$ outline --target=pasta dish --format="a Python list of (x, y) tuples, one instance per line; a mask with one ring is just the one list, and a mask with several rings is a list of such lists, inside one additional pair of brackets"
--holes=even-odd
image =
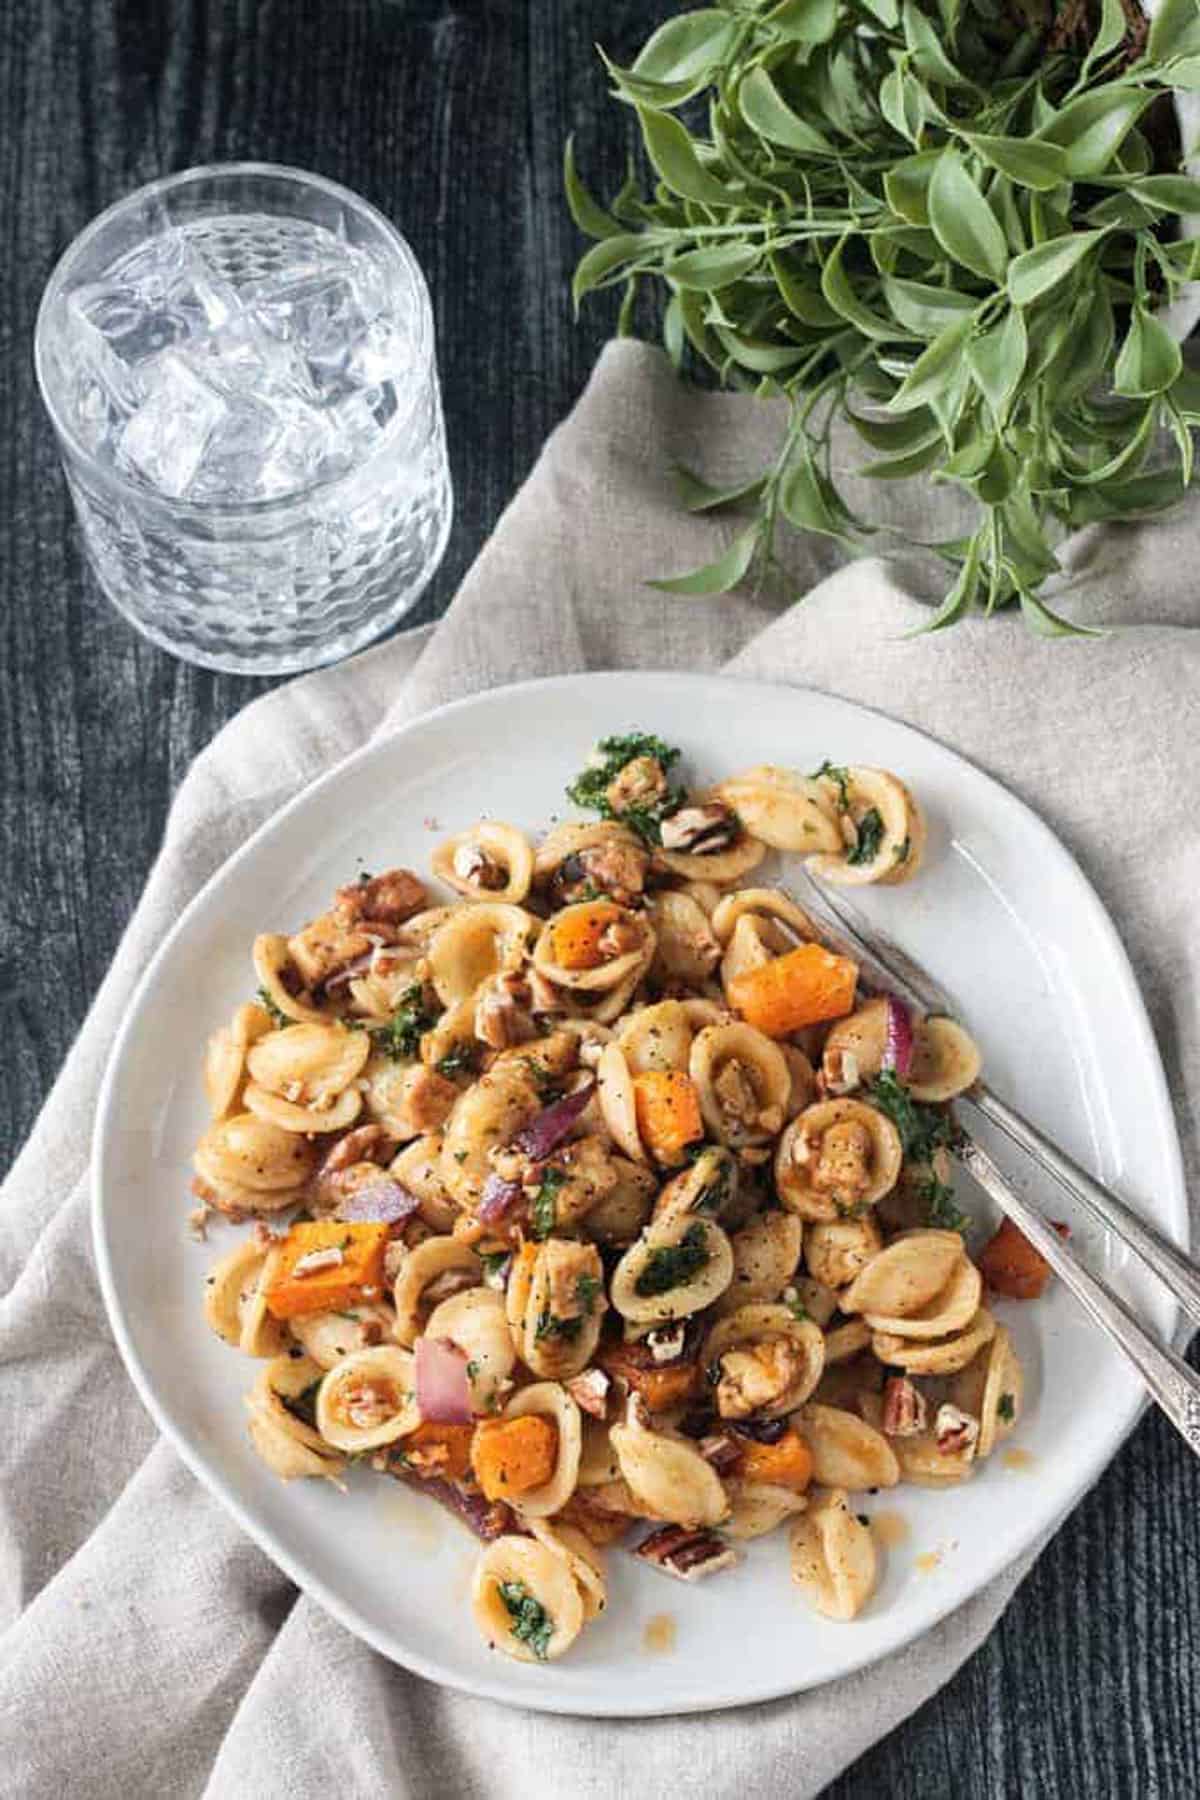
[(408, 869), (358, 873), (314, 920), (253, 941), (256, 994), (208, 1041), (203, 1076), (212, 1118), (194, 1153), (195, 1230), (216, 1213), (247, 1228), (207, 1274), (203, 1305), (214, 1332), (260, 1365), (245, 1402), (252, 1446), (278, 1476), (344, 1483), (356, 1461), (451, 1508), (481, 1541), (471, 1605), (484, 1640), (507, 1655), (538, 1664), (560, 1656), (605, 1606), (605, 1556), (619, 1543), (660, 1573), (695, 1582), (736, 1564), (739, 1543), (787, 1527), (792, 1578), (824, 1617), (850, 1621), (872, 1598), (881, 1550), (858, 1495), (907, 1482), (940, 1487), (967, 1480), (1020, 1420), (1023, 1371), (984, 1290), (1031, 1299), (1045, 1286), (1046, 1265), (1009, 1224), (974, 1257), (952, 1189), (953, 1099), (977, 1079), (980, 1053), (961, 1025), (864, 990), (855, 964), (824, 944), (813, 920), (761, 867), (770, 855), (801, 856), (830, 884), (897, 886), (921, 870), (927, 834), (919, 802), (894, 773), (827, 763), (809, 776), (768, 765), (690, 792), (671, 746), (637, 732), (604, 739), (566, 792), (585, 818), (554, 822), (537, 842), (515, 825), (484, 819), (433, 851), (431, 883)]

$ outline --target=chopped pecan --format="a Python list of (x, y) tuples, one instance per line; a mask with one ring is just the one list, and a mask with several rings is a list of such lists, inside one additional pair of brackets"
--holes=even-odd
[(633, 1550), (636, 1556), (666, 1573), (684, 1581), (693, 1581), (707, 1576), (735, 1563), (738, 1559), (735, 1551), (715, 1532), (702, 1529), (696, 1530), (669, 1523), (653, 1531)]
[(740, 822), (731, 808), (720, 802), (711, 802), (701, 805), (684, 807), (663, 821), (661, 827), (661, 840), (663, 848), (669, 851), (703, 855), (728, 848), (741, 834)]
[(980, 1422), (975, 1416), (964, 1412), (947, 1402), (940, 1407), (936, 1417), (935, 1432), (938, 1451), (942, 1455), (973, 1454), (980, 1432)]
[(426, 907), (427, 893), (424, 883), (408, 869), (394, 869), (383, 874), (339, 888), (334, 896), (334, 909), (346, 925), (370, 929), (371, 924), (396, 927)]
[(618, 815), (631, 809), (642, 809), (653, 805), (666, 797), (668, 790), (667, 777), (661, 764), (654, 756), (644, 755), (633, 759), (622, 768), (609, 784), (606, 791), (606, 799), (613, 813)]
[(741, 1459), (743, 1450), (734, 1436), (726, 1432), (714, 1432), (701, 1438), (697, 1446), (701, 1454), (719, 1474), (725, 1474), (735, 1468)]
[(508, 879), (507, 872), (502, 866), (487, 855), (479, 845), (467, 842), (459, 845), (453, 855), (453, 871), (458, 878), (475, 886), (490, 891), (495, 891), (505, 887)]
[(580, 1408), (591, 1416), (602, 1420), (606, 1417), (608, 1396), (611, 1385), (610, 1377), (600, 1368), (591, 1367), (566, 1380), (564, 1386)]
[(915, 1436), (925, 1431), (927, 1424), (927, 1410), (925, 1397), (906, 1376), (889, 1376), (884, 1385), (881, 1427), (885, 1435), (895, 1437)]

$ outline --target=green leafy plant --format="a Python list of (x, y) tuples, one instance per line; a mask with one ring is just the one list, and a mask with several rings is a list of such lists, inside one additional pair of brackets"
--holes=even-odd
[(628, 68), (605, 59), (616, 97), (634, 110), (654, 180), (646, 193), (632, 171), (607, 208), (584, 188), (568, 143), (564, 177), (573, 218), (595, 242), (575, 271), (575, 303), (594, 290), (623, 285), (622, 329), (629, 328), (640, 283), (662, 283), (664, 345), (677, 367), (696, 357), (728, 385), (788, 400), (788, 426), (778, 457), (756, 480), (719, 490), (680, 470), (682, 501), (694, 512), (739, 505), (753, 510), (723, 555), (707, 567), (655, 583), (676, 594), (723, 592), (771, 568), (781, 525), (822, 533), (856, 551), (887, 537), (848, 506), (831, 466), (831, 428), (845, 418), (875, 455), (862, 472), (876, 482), (914, 477), (959, 483), (979, 506), (972, 534), (930, 546), (954, 571), (947, 594), (926, 629), (944, 628), (972, 612), (1018, 603), (1033, 630), (1054, 637), (1087, 629), (1059, 618), (1040, 596), (1066, 531), (1090, 522), (1154, 513), (1179, 499), (1192, 477), (1192, 425), (1200, 423), (1200, 377), (1186, 370), (1161, 311), (1200, 270), (1200, 244), (1181, 235), (1180, 218), (1200, 211), (1200, 184), (1184, 174), (1170, 90), (1200, 90), (1200, 0), (1163, 0), (1151, 24), (1131, 0), (724, 0), (661, 25)]

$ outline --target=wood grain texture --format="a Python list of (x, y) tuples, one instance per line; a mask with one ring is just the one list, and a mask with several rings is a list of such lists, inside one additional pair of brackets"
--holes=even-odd
[[(143, 180), (199, 162), (247, 157), (311, 167), (365, 194), (406, 231), (433, 292), (457, 509), (449, 554), (418, 616), (437, 616), (552, 428), (578, 395), (614, 316), (611, 304), (592, 304), (578, 325), (571, 319), (566, 285), (579, 245), (559, 192), (561, 141), (574, 129), (585, 168), (601, 188), (616, 185), (628, 142), (628, 117), (607, 101), (593, 43), (626, 60), (668, 6), (660, 0), (326, 0), (0, 0), (0, 363), (5, 425), (0, 450), (0, 982), (4, 1035), (0, 1151), (5, 1166), (24, 1136), (97, 987), (155, 854), (171, 794), (195, 752), (265, 684), (189, 669), (141, 642), (100, 597), (83, 568), (49, 430), (37, 401), (30, 352), (37, 300), (57, 254), (93, 214)], [(834, 1784), (830, 1800), (1063, 1794), (1183, 1800), (1199, 1790), (1200, 1471), (1166, 1426), (1152, 1416), (1051, 1546), (990, 1642), (918, 1715)]]

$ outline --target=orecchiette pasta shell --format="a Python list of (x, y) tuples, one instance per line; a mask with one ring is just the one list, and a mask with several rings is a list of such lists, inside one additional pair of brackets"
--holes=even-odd
[(715, 910), (722, 897), (722, 889), (714, 883), (701, 880), (687, 880), (678, 891), (685, 893), (699, 905), (706, 918), (711, 920)]
[[(390, 1444), (417, 1429), (421, 1416), (416, 1400), (413, 1356), (407, 1351), (388, 1344), (361, 1350), (343, 1359), (323, 1376), (317, 1396), (316, 1415), (321, 1438), (346, 1453), (356, 1453)], [(358, 1396), (365, 1393), (376, 1398), (370, 1410), (385, 1416), (358, 1423), (353, 1416)]]
[(594, 1620), (604, 1611), (607, 1603), (604, 1560), (601, 1552), (580, 1529), (560, 1521), (549, 1524), (539, 1519), (530, 1519), (529, 1528), (536, 1541), (566, 1560), (578, 1588), (583, 1605), (585, 1623)]
[(611, 1441), (621, 1467), (622, 1475), (642, 1515), (692, 1528), (715, 1525), (727, 1516), (729, 1505), (722, 1482), (701, 1454), (688, 1441), (645, 1428), (632, 1408), (629, 1419), (611, 1428)]
[(845, 1018), (835, 1022), (826, 1036), (823, 1054), (823, 1066), (827, 1082), (832, 1082), (835, 1093), (859, 1086), (881, 1073), (886, 1052), (889, 1004), (886, 998), (876, 998), (867, 1001)]
[(813, 1497), (807, 1510), (794, 1522), (791, 1531), (791, 1576), (817, 1612), (841, 1623), (855, 1618), (873, 1593), (877, 1578), (877, 1556), (872, 1532), (850, 1510), (845, 1493), (836, 1490)]
[(928, 1488), (939, 1488), (957, 1485), (971, 1478), (975, 1470), (975, 1448), (949, 1453), (940, 1452), (933, 1431), (891, 1440), (904, 1482)]
[(804, 1408), (797, 1422), (812, 1454), (814, 1480), (821, 1485), (856, 1491), (896, 1485), (900, 1478), (900, 1469), (889, 1440), (878, 1430), (854, 1413), (813, 1402)]
[(289, 1321), (290, 1329), (309, 1357), (325, 1371), (336, 1367), (347, 1357), (368, 1346), (370, 1332), (379, 1341), (388, 1341), (393, 1337), (394, 1312), (382, 1304), (361, 1303), (343, 1310), (301, 1315)]
[(924, 1305), (915, 1311), (901, 1315), (890, 1315), (880, 1311), (863, 1309), (863, 1315), (872, 1330), (923, 1340), (945, 1338), (965, 1328), (978, 1311), (982, 1295), (982, 1280), (978, 1268), (964, 1255), (955, 1266), (943, 1288)]
[(429, 1315), (425, 1334), (437, 1340), (447, 1339), (461, 1350), (467, 1358), (467, 1372), (473, 1410), (477, 1413), (493, 1412), (499, 1398), (508, 1390), (516, 1358), (502, 1294), (482, 1286), (463, 1290), (440, 1302)]
[(534, 965), (542, 975), (559, 989), (577, 990), (584, 995), (608, 994), (623, 987), (633, 978), (635, 982), (650, 965), (656, 950), (656, 933), (648, 915), (612, 906), (612, 916), (639, 938), (636, 946), (595, 966), (568, 968), (553, 960), (557, 929), (572, 919), (593, 913), (596, 903), (587, 901), (573, 904), (554, 914), (539, 938), (533, 953)]
[(721, 951), (705, 913), (696, 900), (683, 892), (667, 890), (658, 895), (651, 904), (650, 911), (656, 933), (657, 945), (652, 974), (655, 979), (663, 983), (675, 981), (698, 985), (705, 981), (719, 962)]
[(944, 1103), (969, 1089), (978, 1078), (982, 1066), (980, 1053), (974, 1041), (962, 1027), (948, 1017), (934, 1016), (922, 1020), (915, 1030), (912, 1062), (907, 1084), (914, 1099), (928, 1103)]
[(370, 1052), (371, 1040), (365, 1031), (348, 1031), (337, 1025), (296, 1024), (268, 1034), (249, 1050), (246, 1060), (251, 1078), (262, 1089), (308, 1107), (338, 1095), (353, 1082), (362, 1069)]
[(748, 1540), (769, 1534), (785, 1520), (805, 1511), (807, 1503), (806, 1496), (794, 1490), (771, 1484), (744, 1481), (736, 1477), (726, 1479), (725, 1486), (730, 1506), (729, 1517), (722, 1523), (722, 1530), (728, 1537), (738, 1540)]
[(259, 1247), (251, 1238), (238, 1245), (214, 1265), (206, 1279), (204, 1301), (205, 1316), (212, 1329), (225, 1341), (253, 1357), (273, 1357), (279, 1355), (284, 1339), (284, 1329), (268, 1314), (265, 1303), (265, 1290), (273, 1277), (278, 1261), (278, 1251)]
[[(610, 1286), (611, 1303), (627, 1322), (648, 1324), (686, 1317), (712, 1304), (729, 1285), (733, 1274), (733, 1254), (727, 1234), (715, 1223), (685, 1214), (662, 1220), (652, 1220), (640, 1239), (625, 1252), (613, 1273)], [(700, 1266), (687, 1270), (675, 1285), (658, 1292), (654, 1274), (670, 1270), (660, 1253), (676, 1251), (689, 1233), (696, 1234), (692, 1241), (704, 1252), (705, 1260)]]
[[(563, 1654), (577, 1638), (584, 1622), (584, 1603), (570, 1560), (530, 1537), (502, 1536), (483, 1549), (475, 1568), (472, 1587), (472, 1608), (475, 1621), (486, 1643), (517, 1660), (531, 1663), (553, 1659)], [(514, 1636), (514, 1616), (505, 1602), (504, 1591), (520, 1596), (527, 1595), (542, 1608), (550, 1629), (544, 1640)]]
[[(903, 1163), (903, 1147), (896, 1127), (878, 1108), (853, 1098), (836, 1098), (811, 1105), (791, 1121), (780, 1138), (775, 1157), (776, 1188), (782, 1204), (812, 1222), (834, 1221), (851, 1206), (872, 1206), (895, 1186)], [(870, 1137), (864, 1183), (857, 1184), (850, 1200), (839, 1199), (837, 1190), (821, 1185), (821, 1156), (825, 1133), (834, 1127), (852, 1122), (863, 1127)]]
[(786, 1110), (790, 1120), (812, 1104), (816, 1096), (816, 1081), (813, 1066), (806, 1054), (796, 1046), (783, 1041), (779, 1046), (788, 1068), (791, 1079), (791, 1088)]
[(455, 907), (434, 932), (428, 947), (429, 976), (443, 1006), (448, 1007), (473, 996), (484, 982), (502, 970), (517, 969), (525, 957), (539, 922), (516, 905), (483, 901), (470, 907)]
[(458, 1215), (458, 1209), (441, 1176), (443, 1141), (441, 1133), (432, 1133), (413, 1140), (399, 1151), (388, 1166), (388, 1173), (419, 1199), (421, 1219), (436, 1233), (448, 1233)]
[(748, 833), (775, 850), (802, 854), (842, 851), (843, 842), (836, 812), (822, 783), (778, 767), (764, 765), (752, 769), (721, 784), (717, 793), (736, 811)]
[(788, 1212), (770, 1211), (753, 1218), (731, 1237), (734, 1271), (730, 1285), (716, 1302), (719, 1314), (727, 1314), (748, 1303), (776, 1301), (793, 1280), (801, 1251), (804, 1230), (800, 1218)]
[(763, 967), (788, 947), (788, 941), (771, 921), (750, 913), (745, 913), (737, 919), (732, 935), (724, 949), (719, 971), (723, 995), (728, 996), (734, 982), (751, 971)]
[(722, 1222), (736, 1207), (740, 1180), (737, 1159), (730, 1151), (722, 1147), (707, 1146), (701, 1149), (695, 1159), (664, 1185), (655, 1206), (655, 1219), (660, 1223), (672, 1218), (700, 1215)]
[(278, 934), (260, 934), (253, 942), (252, 958), (258, 983), (273, 1005), (288, 1018), (301, 1022), (325, 1022), (325, 1015), (303, 994), (299, 997), (291, 991), (289, 984), (298, 985), (300, 978), (291, 957), (287, 938)]
[(318, 1155), (314, 1147), (296, 1135), (248, 1112), (215, 1123), (201, 1137), (194, 1156), (194, 1165), (200, 1178), (218, 1190), (232, 1186), (263, 1195), (293, 1191), (312, 1175)]
[(475, 1252), (455, 1237), (431, 1237), (406, 1253), (394, 1284), (393, 1295), (396, 1312), (394, 1331), (397, 1343), (410, 1348), (424, 1328), (423, 1309), (425, 1290), (438, 1277), (451, 1271), (461, 1271), (474, 1277), (476, 1285), (482, 1282), (483, 1266)]
[(797, 1273), (793, 1281), (798, 1297), (809, 1317), (824, 1331), (833, 1316), (839, 1309), (838, 1294), (809, 1275)]
[[(553, 1381), (565, 1380), (581, 1371), (588, 1365), (599, 1341), (605, 1306), (603, 1299), (603, 1266), (595, 1246), (552, 1238), (538, 1247), (530, 1272), (528, 1294), (517, 1323), (516, 1346), (522, 1361), (534, 1374)], [(581, 1277), (589, 1280), (598, 1299), (572, 1321), (567, 1334), (556, 1329), (555, 1294), (563, 1289), (575, 1297)]]
[(202, 1071), (204, 1088), (212, 1119), (220, 1121), (236, 1109), (245, 1063), (245, 1047), (237, 1042), (229, 1029), (223, 1027), (209, 1037), (206, 1047)]
[(626, 1055), (619, 1042), (615, 1040), (604, 1046), (597, 1067), (597, 1097), (604, 1124), (613, 1141), (625, 1156), (638, 1163), (644, 1163), (648, 1160), (638, 1129), (632, 1074)]
[(617, 1177), (614, 1188), (587, 1212), (587, 1228), (590, 1235), (601, 1243), (611, 1246), (627, 1246), (635, 1241), (650, 1217), (657, 1185), (655, 1177), (649, 1169), (622, 1156), (614, 1156), (610, 1161)]
[(987, 1310), (981, 1308), (963, 1331), (943, 1339), (925, 1341), (898, 1336), (892, 1333), (876, 1332), (871, 1337), (872, 1351), (883, 1364), (902, 1369), (911, 1375), (950, 1375), (966, 1368), (976, 1355), (996, 1334), (995, 1320)]
[(283, 1479), (309, 1476), (336, 1479), (345, 1465), (319, 1433), (286, 1408), (284, 1399), (297, 1399), (321, 1378), (321, 1369), (307, 1357), (280, 1356), (266, 1365), (245, 1401), (250, 1437), (258, 1454)]
[(614, 848), (644, 861), (648, 860), (645, 850), (639, 839), (629, 828), (614, 821), (596, 821), (591, 823), (567, 822), (556, 825), (536, 848), (534, 862), (534, 879), (540, 886), (550, 881), (566, 860), (591, 850)]
[[(786, 1118), (791, 1089), (791, 1075), (779, 1046), (752, 1026), (736, 1021), (703, 1029), (693, 1042), (688, 1069), (696, 1086), (705, 1123), (718, 1140), (738, 1147), (769, 1141)], [(754, 1091), (757, 1115), (750, 1119), (736, 1117), (723, 1096), (723, 1077), (734, 1063)]]
[(576, 1487), (582, 1446), (581, 1413), (576, 1403), (556, 1381), (539, 1381), (520, 1390), (503, 1410), (505, 1419), (533, 1415), (547, 1418), (557, 1430), (557, 1452), (554, 1472), (547, 1482), (513, 1497), (510, 1503), (519, 1514), (528, 1519), (549, 1517), (565, 1506)]
[(864, 1320), (851, 1320), (829, 1332), (825, 1339), (825, 1368), (836, 1365), (858, 1355), (872, 1343), (872, 1335), (869, 1327)]
[(489, 1071), (460, 1095), (445, 1125), (440, 1170), (443, 1185), (460, 1207), (470, 1210), (477, 1205), (491, 1168), (488, 1155), (492, 1149), (510, 1143), (515, 1134), (541, 1110), (542, 1102), (527, 1067), (508, 1063)]
[(882, 1233), (871, 1217), (818, 1222), (810, 1225), (805, 1242), (805, 1261), (810, 1274), (825, 1285), (837, 1289), (847, 1286), (883, 1247)]
[(362, 1096), (368, 1115), (383, 1126), (392, 1137), (401, 1143), (443, 1125), (458, 1098), (459, 1091), (450, 1080), (421, 1063), (398, 1062), (381, 1054), (370, 1057), (361, 1080)]
[(966, 1259), (962, 1238), (956, 1231), (924, 1230), (904, 1234), (878, 1253), (844, 1293), (839, 1302), (842, 1312), (871, 1315), (916, 1315), (944, 1289), (958, 1265)]
[(819, 941), (820, 934), (812, 918), (782, 889), (764, 887), (741, 889), (722, 898), (712, 914), (713, 931), (722, 945), (729, 945), (740, 918), (749, 917), (779, 923), (788, 927), (798, 940)]
[(247, 1110), (266, 1123), (282, 1130), (302, 1134), (325, 1134), (344, 1130), (353, 1124), (361, 1111), (363, 1096), (357, 1087), (345, 1088), (330, 1105), (300, 1106), (251, 1082), (246, 1085), (244, 1100)]
[(632, 1074), (658, 1070), (686, 1071), (691, 1045), (695, 1032), (684, 1006), (679, 1000), (668, 1000), (638, 1009), (623, 1022), (615, 1038)]
[(1023, 1370), (1007, 1329), (998, 1327), (990, 1344), (982, 1354), (986, 1357), (986, 1373), (980, 1409), (980, 1432), (975, 1453), (981, 1458), (989, 1456), (999, 1442), (1011, 1435), (1020, 1419), (1024, 1394)]
[(778, 1417), (796, 1410), (810, 1397), (820, 1380), (824, 1369), (825, 1347), (821, 1331), (811, 1319), (797, 1319), (788, 1306), (780, 1304), (753, 1303), (744, 1305), (717, 1322), (708, 1333), (701, 1352), (701, 1364), (707, 1369), (732, 1349), (751, 1350), (757, 1345), (785, 1339), (795, 1356), (796, 1370), (788, 1386), (768, 1403), (754, 1409), (763, 1416)]
[(862, 885), (882, 881), (891, 886), (908, 879), (918, 871), (925, 845), (925, 820), (917, 802), (903, 782), (889, 772), (856, 765), (847, 771), (847, 788), (851, 817), (857, 822), (872, 810), (878, 815), (881, 825), (877, 849), (871, 859), (851, 864), (848, 860), (846, 848), (835, 854), (823, 854), (812, 857), (810, 865), (818, 876), (837, 885)]
[(431, 859), (434, 874), (466, 898), (493, 903), (520, 904), (529, 892), (533, 877), (534, 855), (528, 839), (515, 826), (495, 821), (479, 823), (438, 846)]
[(405, 994), (413, 985), (422, 983), (429, 972), (423, 949), (413, 947), (387, 946), (375, 951), (369, 969), (349, 981), (350, 1011), (372, 1024), (382, 1025), (388, 1022), (402, 1002)]
[(466, 1053), (470, 1063), (478, 1054), (482, 1046), (475, 1033), (477, 997), (473, 995), (447, 1008), (435, 1024), (421, 1037), (420, 1048), (421, 1061), (428, 1067), (435, 1068), (447, 1057), (457, 1053)]
[(260, 1408), (252, 1394), (243, 1400), (247, 1411), (247, 1431), (256, 1453), (281, 1479), (322, 1478), (336, 1481), (345, 1469), (345, 1462), (332, 1454), (322, 1455), (297, 1440), (277, 1419)]
[(577, 1487), (582, 1488), (602, 1486), (621, 1479), (620, 1465), (611, 1442), (609, 1424), (595, 1417), (585, 1416), (581, 1420), (582, 1430), (581, 1455), (577, 1478)]
[(762, 861), (766, 853), (766, 845), (745, 833), (727, 849), (703, 853), (660, 850), (655, 851), (655, 863), (669, 873), (687, 882), (703, 881), (708, 884), (725, 887), (740, 880)]

